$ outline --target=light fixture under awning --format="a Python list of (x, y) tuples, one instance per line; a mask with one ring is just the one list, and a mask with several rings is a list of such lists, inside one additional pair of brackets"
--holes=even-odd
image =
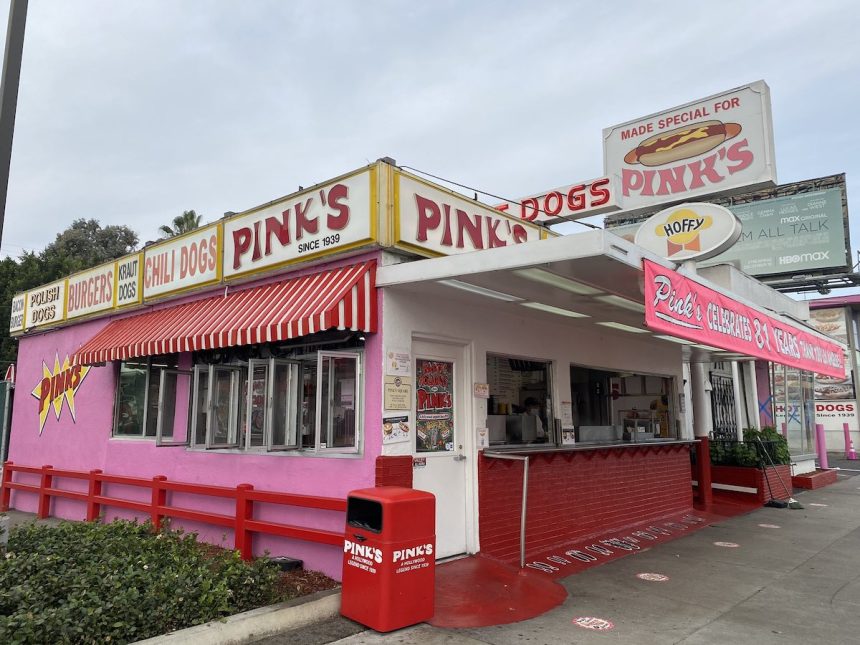
[(368, 332), (376, 332), (377, 320), (375, 289), (376, 262), (370, 261), (240, 291), (224, 296), (216, 296), (113, 321), (85, 344), (71, 358), (75, 364), (89, 364), (144, 356), (282, 341), (334, 328)]

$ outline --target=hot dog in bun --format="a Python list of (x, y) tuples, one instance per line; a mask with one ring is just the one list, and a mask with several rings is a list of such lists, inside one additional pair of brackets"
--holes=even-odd
[(659, 166), (702, 154), (715, 148), (725, 141), (733, 138), (741, 132), (741, 126), (736, 123), (724, 123), (715, 119), (677, 128), (651, 137), (643, 141), (634, 149), (626, 154), (623, 160), (629, 164), (641, 164), (645, 166)]

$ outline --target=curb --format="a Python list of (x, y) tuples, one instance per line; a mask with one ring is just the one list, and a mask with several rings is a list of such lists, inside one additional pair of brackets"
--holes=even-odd
[(139, 645), (198, 645), (203, 642), (209, 645), (231, 645), (251, 642), (258, 639), (332, 618), (339, 614), (341, 593), (339, 589), (321, 592), (275, 605), (260, 608), (234, 615), (227, 618), (135, 642)]

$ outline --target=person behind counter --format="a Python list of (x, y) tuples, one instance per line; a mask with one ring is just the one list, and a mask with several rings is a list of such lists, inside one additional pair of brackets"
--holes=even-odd
[(535, 416), (536, 430), (536, 438), (540, 441), (545, 441), (546, 435), (540, 415), (540, 403), (535, 397), (529, 397), (524, 401), (525, 410), (525, 414), (531, 416)]

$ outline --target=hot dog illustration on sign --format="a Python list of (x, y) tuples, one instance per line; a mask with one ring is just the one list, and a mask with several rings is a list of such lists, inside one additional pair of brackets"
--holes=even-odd
[(716, 120), (710, 120), (674, 129), (648, 138), (642, 141), (623, 158), (627, 164), (639, 164), (650, 167), (662, 165), (694, 157), (710, 151), (726, 141), (738, 136), (742, 130), (742, 125), (735, 123), (726, 123)]

